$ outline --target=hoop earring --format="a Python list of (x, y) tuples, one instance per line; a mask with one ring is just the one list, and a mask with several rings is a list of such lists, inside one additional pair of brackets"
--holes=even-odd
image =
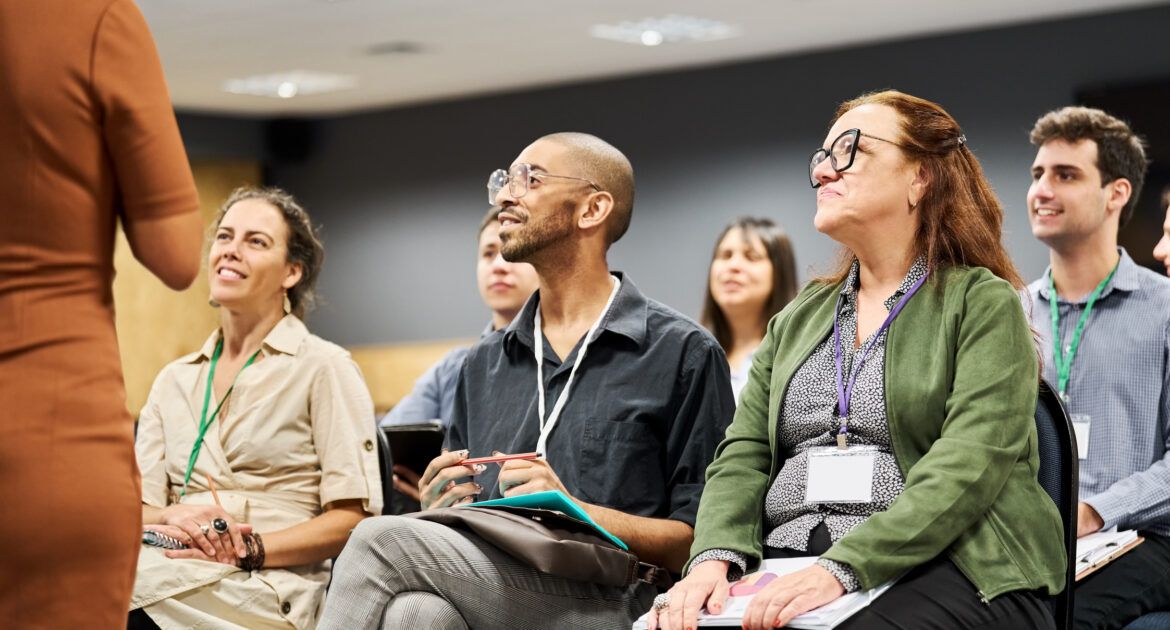
[(213, 307), (214, 308), (220, 308), (221, 304), (217, 302), (214, 298), (209, 296), (208, 302), (209, 306)]

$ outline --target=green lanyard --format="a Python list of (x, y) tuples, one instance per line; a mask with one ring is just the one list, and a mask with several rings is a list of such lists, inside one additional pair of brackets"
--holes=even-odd
[(1060, 340), (1060, 317), (1057, 302), (1057, 296), (1051, 271), (1049, 275), (1049, 285), (1050, 293), (1049, 297), (1052, 323), (1052, 334), (1054, 353), (1054, 361), (1058, 377), (1058, 394), (1067, 402), (1067, 389), (1071, 373), (1071, 365), (1077, 353), (1085, 325), (1096, 302), (1114, 275), (1121, 261), (1094, 290), (1089, 296), (1086, 302), (1085, 308), (1074, 330), (1073, 336), (1067, 353), (1062, 351)]
[(192, 447), (186, 471), (183, 489), (181, 494), (184, 496), (207, 431), (210, 425), (215, 419), (223, 404), (230, 395), (239, 376), (247, 367), (251, 365), (260, 353), (259, 349), (250, 357), (234, 378), (232, 384), (222, 397), (209, 418), (208, 411), (216, 368), (223, 349), (223, 340), (221, 336), (213, 353), (204, 398), (198, 435)]

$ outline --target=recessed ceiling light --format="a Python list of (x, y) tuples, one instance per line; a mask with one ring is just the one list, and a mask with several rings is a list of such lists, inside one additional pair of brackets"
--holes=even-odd
[(276, 91), (278, 97), (283, 98), (292, 98), (299, 92), (298, 87), (296, 83), (290, 81), (286, 81), (279, 84)]
[(704, 18), (674, 14), (655, 18), (650, 17), (635, 21), (626, 21), (615, 24), (600, 24), (592, 26), (589, 33), (594, 37), (626, 43), (655, 46), (665, 43), (698, 42), (713, 41), (734, 37), (740, 34), (739, 29), (723, 22)]
[(227, 80), (221, 88), (228, 93), (286, 99), (300, 96), (305, 96), (347, 90), (357, 87), (357, 78), (352, 76), (294, 70), (294, 71)]

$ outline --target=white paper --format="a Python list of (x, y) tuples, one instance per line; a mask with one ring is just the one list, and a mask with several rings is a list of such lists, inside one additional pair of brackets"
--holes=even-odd
[[(828, 630), (835, 627), (866, 606), (895, 583), (888, 582), (871, 590), (847, 594), (821, 607), (800, 615), (790, 622), (786, 627), (807, 630)], [(736, 590), (754, 590), (753, 586), (763, 586), (768, 580), (804, 569), (816, 561), (817, 557), (799, 557), (795, 558), (764, 560), (757, 572), (746, 576), (731, 587)], [(724, 612), (714, 616), (705, 610), (700, 611), (698, 625), (703, 627), (716, 626), (727, 626), (740, 627), (743, 615), (754, 593), (729, 597), (725, 603)], [(645, 630), (647, 615), (643, 615), (633, 624), (633, 630)]]
[(1073, 414), (1071, 417), (1077, 444), (1078, 454), (1078, 458), (1082, 460), (1086, 459), (1089, 451), (1089, 444), (1091, 421), (1090, 416), (1083, 414)]
[(844, 450), (835, 447), (815, 448), (808, 451), (808, 476), (805, 501), (809, 503), (867, 503), (872, 501), (873, 476), (877, 449), (871, 446), (852, 446)]
[(1107, 530), (1085, 536), (1077, 540), (1076, 553), (1077, 565), (1075, 571), (1077, 573), (1097, 565), (1121, 548), (1137, 539), (1138, 535), (1137, 530), (1125, 530), (1121, 531)]

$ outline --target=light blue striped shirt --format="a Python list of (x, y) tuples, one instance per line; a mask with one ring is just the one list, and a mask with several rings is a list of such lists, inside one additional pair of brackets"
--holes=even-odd
[[(1136, 265), (1124, 249), (1120, 249), (1121, 259), (1115, 275), (1094, 306), (1073, 362), (1067, 391), (1069, 414), (1085, 414), (1091, 418), (1088, 457), (1080, 462), (1080, 500), (1092, 506), (1104, 520), (1105, 528), (1141, 529), (1170, 536), (1170, 336), (1170, 279)], [(1057, 379), (1053, 353), (1048, 269), (1044, 276), (1029, 285), (1031, 323), (1040, 334), (1044, 377), (1056, 387)], [(1087, 301), (1069, 302), (1059, 297), (1060, 328), (1058, 337), (1066, 349)]]
[[(415, 383), (411, 392), (397, 403), (379, 422), (379, 426), (383, 427), (416, 424), (438, 419), (446, 430), (450, 425), (453, 413), (455, 392), (459, 374), (471, 346), (453, 348), (441, 360), (430, 367)], [(480, 340), (495, 331), (490, 321), (481, 334)]]

